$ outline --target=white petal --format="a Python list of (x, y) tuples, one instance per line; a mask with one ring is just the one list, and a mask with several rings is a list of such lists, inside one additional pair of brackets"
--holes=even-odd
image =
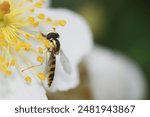
[(5, 75), (0, 74), (0, 99), (6, 99), (4, 100), (8, 99), (15, 100), (19, 99), (24, 100), (33, 100), (31, 99), (43, 100), (47, 99), (45, 90), (44, 89), (41, 84), (38, 80), (33, 78), (32, 84), (26, 84), (26, 83), (23, 77), (18, 72), (15, 68), (12, 68), (13, 73), (16, 73), (9, 77), (3, 76)]
[[(58, 26), (57, 31), (60, 35), (60, 37), (59, 39), (61, 43), (61, 46), (66, 55), (70, 61), (70, 62), (72, 65), (73, 73), (70, 75), (66, 74), (62, 68), (61, 64), (60, 63), (59, 57), (57, 57), (57, 61), (56, 72), (55, 78), (53, 84), (51, 88), (49, 88), (47, 89), (52, 91), (61, 90), (68, 90), (75, 87), (79, 84), (79, 78), (78, 71), (77, 67), (82, 58), (89, 52), (92, 47), (93, 44), (91, 31), (90, 30), (87, 24), (83, 18), (75, 13), (64, 9), (49, 9), (45, 10), (44, 8), (43, 12), (48, 16), (53, 18), (54, 19), (63, 19), (67, 21), (67, 25), (64, 27), (63, 28), (59, 27)], [(47, 28), (47, 26), (41, 25), (41, 28), (44, 33), (49, 32), (51, 28)], [(47, 82), (46, 85), (47, 87)]]
[(121, 54), (113, 52), (107, 49), (95, 47), (91, 53), (86, 59), (86, 64), (89, 72), (90, 78), (91, 87), (94, 98), (95, 99), (143, 99), (146, 93), (146, 87), (145, 78), (142, 71), (141, 70), (133, 61)]

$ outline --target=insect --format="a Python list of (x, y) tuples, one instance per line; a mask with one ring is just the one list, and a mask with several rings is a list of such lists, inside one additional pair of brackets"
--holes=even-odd
[[(68, 59), (61, 48), (61, 45), (59, 39), (58, 41), (59, 35), (57, 32), (53, 31), (54, 32), (51, 32), (46, 35), (42, 33), (40, 34), (44, 37), (48, 40), (49, 40), (49, 44), (50, 42), (52, 46), (51, 48), (47, 48), (46, 54), (47, 52), (49, 55), (48, 62), (46, 63), (47, 65), (46, 69), (46, 73), (48, 80), (48, 84), (49, 88), (51, 86), (55, 75), (56, 63), (56, 56), (60, 54), (60, 61), (63, 68), (66, 73), (71, 74), (72, 70), (71, 72), (71, 67), (70, 63)], [(34, 66), (29, 67), (32, 68), (37, 66), (41, 66), (40, 65), (36, 65)], [(28, 70), (26, 69), (30, 69), (28, 68), (23, 70), (22, 71)]]
[(69, 74), (71, 73), (71, 68), (70, 63), (68, 59), (61, 48), (60, 41), (59, 43), (58, 37), (59, 39), (59, 34), (56, 32), (50, 32), (50, 33), (46, 35), (42, 34), (42, 36), (46, 37), (47, 41), (48, 39), (52, 46), (52, 48), (47, 48), (47, 51), (50, 55), (47, 66), (48, 82), (48, 86), (50, 87), (53, 81), (55, 75), (56, 59), (56, 55), (59, 55), (60, 53), (60, 61), (62, 65), (65, 72)]

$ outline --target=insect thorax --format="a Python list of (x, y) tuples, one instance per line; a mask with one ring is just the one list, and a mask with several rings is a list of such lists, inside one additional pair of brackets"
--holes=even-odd
[(51, 39), (50, 41), (52, 44), (52, 49), (51, 51), (49, 47), (48, 51), (52, 52), (57, 55), (59, 54), (60, 48), (60, 43), (58, 39)]

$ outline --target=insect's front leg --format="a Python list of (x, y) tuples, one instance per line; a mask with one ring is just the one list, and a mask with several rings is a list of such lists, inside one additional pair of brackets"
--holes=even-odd
[(44, 37), (47, 37), (47, 35), (46, 35), (41, 32), (40, 34)]

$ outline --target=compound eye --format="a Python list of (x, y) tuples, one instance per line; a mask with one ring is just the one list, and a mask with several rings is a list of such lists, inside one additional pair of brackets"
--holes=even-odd
[(54, 39), (59, 38), (59, 34), (57, 33), (52, 33), (54, 32), (50, 33), (47, 35), (47, 39), (52, 39), (53, 38)]

